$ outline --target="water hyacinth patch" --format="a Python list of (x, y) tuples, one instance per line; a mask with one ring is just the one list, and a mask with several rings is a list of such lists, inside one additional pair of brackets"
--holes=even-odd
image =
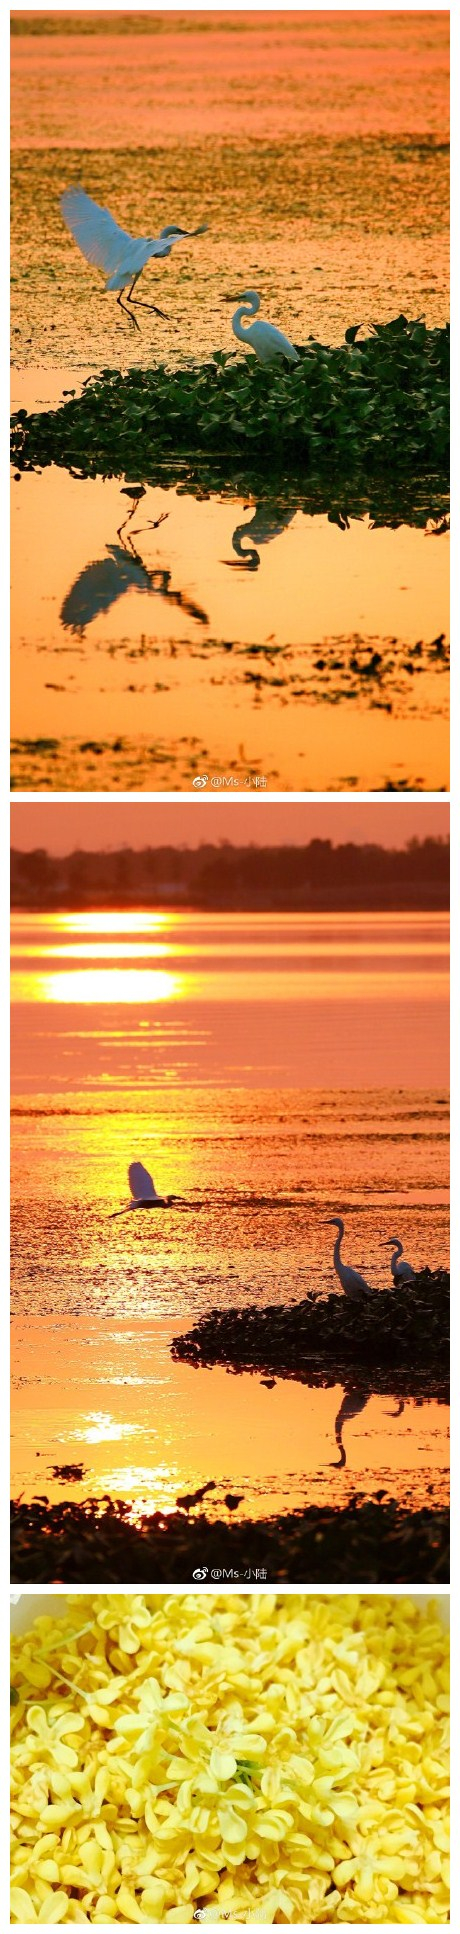
[(320, 1922), (444, 1924), (448, 1916), (447, 1815), (448, 1638), (433, 1607), (423, 1614), (407, 1598), (355, 1597), (227, 1594), (156, 1596), (133, 1594), (74, 1598), (63, 1617), (39, 1617), (26, 1636), (13, 1641), (12, 1674), (20, 1699), (12, 1714), (12, 1924), (191, 1923), (197, 1920), (273, 1924)]
[(21, 468), (54, 462), (79, 467), (84, 475), (124, 473), (130, 479), (150, 480), (157, 459), (176, 452), (242, 456), (246, 463), (269, 460), (279, 466), (287, 457), (308, 473), (333, 461), (345, 476), (362, 467), (382, 473), (395, 466), (405, 473), (422, 468), (445, 469), (448, 456), (449, 416), (449, 328), (428, 330), (421, 319), (411, 323), (402, 315), (386, 325), (376, 324), (370, 336), (359, 340), (355, 326), (348, 329), (344, 346), (328, 348), (310, 339), (295, 367), (265, 368), (250, 356), (243, 361), (219, 352), (202, 368), (130, 370), (126, 376), (108, 368), (85, 384), (82, 395), (66, 401), (59, 410), (30, 415), (22, 409), (13, 416), (12, 459)]

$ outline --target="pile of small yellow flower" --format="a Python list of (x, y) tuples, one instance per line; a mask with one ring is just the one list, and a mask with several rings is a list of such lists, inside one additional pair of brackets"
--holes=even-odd
[(20, 1697), (12, 1712), (12, 1923), (140, 1924), (165, 1923), (446, 1923), (448, 1919), (448, 1639), (435, 1611), (419, 1612), (409, 1599), (362, 1595), (235, 1594), (186, 1592), (179, 1594), (73, 1596), (63, 1614), (38, 1618), (25, 1638), (13, 1640), (12, 1680)]

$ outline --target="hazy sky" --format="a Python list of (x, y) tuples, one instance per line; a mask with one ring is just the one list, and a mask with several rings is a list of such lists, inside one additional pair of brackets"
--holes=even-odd
[(14, 802), (11, 813), (12, 845), (26, 851), (40, 846), (55, 854), (65, 854), (78, 847), (85, 850), (165, 844), (196, 846), (205, 841), (228, 840), (236, 844), (308, 843), (312, 837), (328, 838), (336, 844), (348, 840), (401, 846), (413, 837), (446, 836), (449, 829), (449, 808), (446, 802), (406, 801), (391, 796), (383, 802), (338, 801), (277, 803), (257, 797), (246, 800), (219, 797), (215, 799), (148, 801), (50, 801)]

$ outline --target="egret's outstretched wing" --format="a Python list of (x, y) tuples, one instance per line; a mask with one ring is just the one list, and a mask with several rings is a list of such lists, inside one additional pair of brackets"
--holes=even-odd
[(129, 1187), (134, 1200), (149, 1199), (154, 1199), (156, 1192), (152, 1178), (148, 1172), (140, 1162), (134, 1162), (130, 1164), (128, 1171)]
[(82, 188), (72, 188), (62, 193), (60, 205), (64, 219), (74, 238), (88, 262), (99, 267), (111, 276), (126, 259), (126, 252), (133, 249), (133, 238), (117, 224), (107, 208), (99, 206)]

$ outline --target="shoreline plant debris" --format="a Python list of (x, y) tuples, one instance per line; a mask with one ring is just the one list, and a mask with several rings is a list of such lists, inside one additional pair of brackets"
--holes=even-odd
[(176, 1511), (165, 1516), (159, 1511), (133, 1521), (130, 1505), (118, 1500), (89, 1498), (78, 1504), (66, 1499), (52, 1506), (47, 1499), (15, 1500), (12, 1507), (11, 1583), (15, 1584), (75, 1583), (84, 1585), (138, 1583), (191, 1583), (200, 1569), (200, 1590), (210, 1586), (217, 1576), (230, 1586), (261, 1580), (323, 1585), (325, 1576), (332, 1584), (431, 1584), (449, 1581), (449, 1516), (447, 1508), (426, 1505), (411, 1512), (383, 1489), (373, 1498), (360, 1494), (340, 1508), (315, 1505), (262, 1520), (211, 1521), (201, 1509), (192, 1515)]

